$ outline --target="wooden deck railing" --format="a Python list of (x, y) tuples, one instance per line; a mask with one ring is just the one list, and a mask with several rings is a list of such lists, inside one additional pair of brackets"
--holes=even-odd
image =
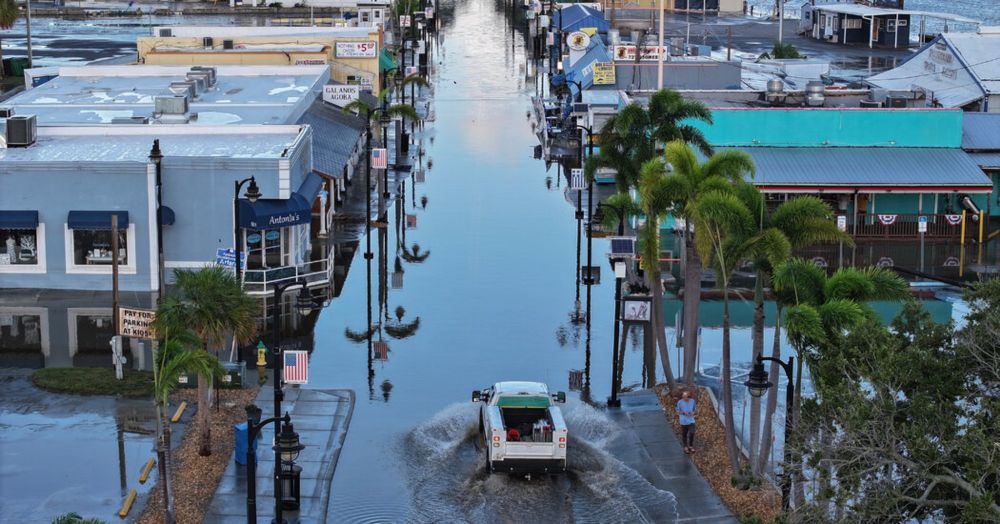
[[(957, 214), (858, 214), (856, 224), (848, 224), (848, 233), (857, 238), (883, 238), (890, 239), (919, 238), (919, 216), (927, 216), (927, 230), (924, 234), (925, 238), (960, 238), (962, 230), (962, 214)], [(967, 236), (970, 228), (977, 229), (979, 224), (967, 216)]]

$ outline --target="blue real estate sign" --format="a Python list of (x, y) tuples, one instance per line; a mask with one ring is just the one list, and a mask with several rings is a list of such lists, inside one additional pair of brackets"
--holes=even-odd
[[(233, 249), (225, 248), (218, 248), (216, 254), (216, 264), (224, 267), (231, 268), (235, 268), (235, 252)], [(246, 253), (241, 251), (241, 269), (245, 270), (246, 266)]]

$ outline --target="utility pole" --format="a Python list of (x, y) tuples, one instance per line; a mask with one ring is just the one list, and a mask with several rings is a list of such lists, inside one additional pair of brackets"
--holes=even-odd
[[(663, 89), (663, 70), (665, 50), (664, 47), (664, 9), (663, 0), (659, 0), (659, 29), (657, 47), (658, 58), (657, 71), (657, 89), (658, 91)], [(637, 54), (641, 54), (641, 42), (637, 42)]]
[(111, 231), (112, 237), (111, 241), (112, 279), (112, 300), (113, 304), (112, 321), (113, 328), (112, 349), (113, 356), (116, 372), (116, 377), (119, 381), (123, 378), (122, 373), (122, 365), (123, 347), (120, 336), (119, 315), (119, 262), (118, 217), (117, 213), (112, 212), (111, 217)]
[(784, 0), (778, 0), (778, 15), (779, 19), (778, 32), (778, 40), (777, 40), (779, 44), (783, 43), (783, 33), (784, 11)]
[(731, 61), (732, 41), (732, 28), (727, 26), (727, 61)]
[(31, 37), (31, 0), (26, 0), (26, 25), (27, 47), (28, 68), (33, 67), (32, 35)]

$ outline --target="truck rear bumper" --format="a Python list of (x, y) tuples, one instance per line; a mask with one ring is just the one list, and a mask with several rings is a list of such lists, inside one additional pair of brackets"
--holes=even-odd
[(566, 459), (514, 459), (512, 458), (499, 461), (490, 461), (491, 471), (498, 472), (521, 474), (536, 473), (563, 473), (566, 469)]

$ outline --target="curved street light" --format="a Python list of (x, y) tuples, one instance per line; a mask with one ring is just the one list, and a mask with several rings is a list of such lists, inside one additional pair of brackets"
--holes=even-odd
[(242, 241), (241, 236), (242, 228), (240, 223), (239, 194), (240, 190), (245, 183), (250, 182), (245, 195), (246, 199), (252, 204), (257, 202), (262, 195), (255, 181), (255, 177), (251, 177), (238, 181), (234, 181), (234, 195), (233, 199), (234, 217), (234, 243), (235, 265), (235, 276), (238, 283), (242, 286), (242, 266), (241, 262), (242, 254)]
[[(621, 407), (618, 397), (618, 370), (619, 364), (618, 360), (620, 327), (619, 320), (621, 316), (621, 304), (622, 278), (617, 276), (616, 271), (615, 303), (612, 362), (612, 378), (611, 395), (608, 400), (608, 407)], [(598, 202), (596, 210), (589, 223), (598, 222), (603, 222), (604, 216), (604, 209), (608, 209), (615, 213), (618, 219), (618, 236), (624, 235), (625, 210), (624, 206), (618, 206), (602, 202)], [(589, 229), (587, 233), (593, 233)]]
[(783, 510), (787, 512), (790, 506), (791, 473), (788, 469), (792, 461), (791, 451), (789, 445), (789, 436), (793, 430), (793, 410), (795, 386), (793, 376), (795, 357), (789, 356), (787, 363), (779, 359), (759, 355), (756, 360), (745, 384), (753, 397), (760, 398), (773, 386), (764, 367), (764, 361), (770, 361), (779, 365), (785, 373), (787, 381), (786, 392), (786, 411), (783, 452), (785, 468), (781, 480), (782, 502)]

